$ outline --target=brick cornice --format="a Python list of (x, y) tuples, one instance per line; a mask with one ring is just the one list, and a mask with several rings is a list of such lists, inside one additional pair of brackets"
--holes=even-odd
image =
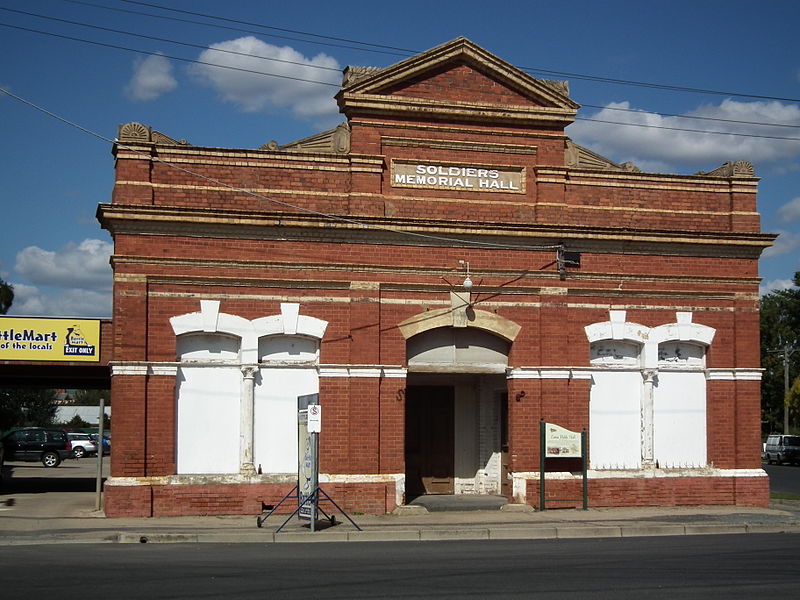
[[(536, 247), (567, 243), (572, 250), (681, 255), (716, 255), (730, 257), (757, 258), (763, 248), (770, 246), (775, 237), (771, 234), (692, 231), (667, 231), (558, 225), (464, 222), (438, 220), (356, 216), (339, 221), (314, 215), (294, 213), (255, 213), (247, 211), (211, 210), (202, 208), (103, 204), (98, 206), (98, 217), (103, 227), (113, 234), (132, 234), (178, 236), (210, 236), (234, 239), (275, 239), (325, 243), (394, 244), (441, 247), (459, 247), (459, 240), (477, 240), (519, 246), (520, 251), (536, 251)], [(418, 234), (454, 239), (446, 241), (422, 237)], [(405, 231), (419, 235), (408, 236)]]

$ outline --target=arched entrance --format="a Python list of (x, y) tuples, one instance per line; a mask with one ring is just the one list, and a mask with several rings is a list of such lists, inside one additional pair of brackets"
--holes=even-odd
[(506, 372), (511, 344), (519, 329), (516, 324), (483, 311), (469, 310), (461, 326), (452, 326), (453, 312), (415, 317), (401, 324), (401, 332), (408, 333), (406, 347), (408, 371), (406, 394), (405, 460), (407, 500), (422, 494), (507, 494), (504, 468), (507, 450), (507, 393)]

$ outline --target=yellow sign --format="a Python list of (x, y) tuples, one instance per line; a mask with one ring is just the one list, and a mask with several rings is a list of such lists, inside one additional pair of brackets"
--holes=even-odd
[(0, 318), (0, 360), (99, 362), (100, 352), (100, 320), (74, 319), (1, 317)]

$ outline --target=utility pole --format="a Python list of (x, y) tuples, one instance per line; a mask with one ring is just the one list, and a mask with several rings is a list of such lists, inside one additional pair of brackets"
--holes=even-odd
[(786, 343), (785, 342), (783, 349), (784, 379), (784, 434), (789, 434), (789, 391), (790, 387), (789, 382), (789, 360), (791, 356), (797, 348)]
[(769, 350), (767, 351), (771, 353), (782, 353), (784, 370), (784, 411), (783, 428), (784, 434), (789, 434), (789, 398), (790, 382), (789, 373), (790, 357), (798, 348), (788, 342), (784, 342), (783, 347), (779, 349)]

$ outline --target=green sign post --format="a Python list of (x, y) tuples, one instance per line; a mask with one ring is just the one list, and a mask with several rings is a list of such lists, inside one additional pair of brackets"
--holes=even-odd
[(580, 432), (571, 431), (557, 425), (540, 420), (540, 463), (539, 510), (546, 510), (545, 478), (546, 468), (546, 459), (560, 459), (581, 458), (582, 470), (582, 498), (575, 498), (551, 499), (550, 502), (574, 502), (582, 499), (583, 510), (588, 509), (587, 460), (587, 435), (585, 429)]

